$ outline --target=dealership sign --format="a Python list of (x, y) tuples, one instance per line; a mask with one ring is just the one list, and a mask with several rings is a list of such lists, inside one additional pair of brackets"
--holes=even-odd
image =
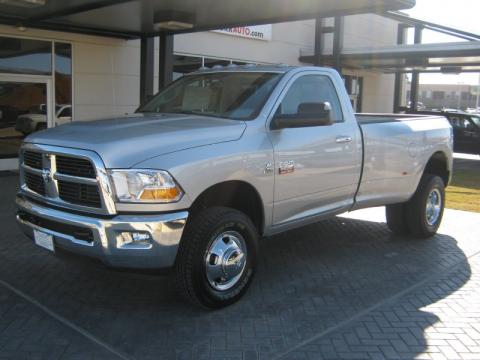
[(267, 25), (247, 26), (218, 29), (220, 30), (214, 30), (214, 32), (221, 33), (227, 35), (242, 37), (251, 39), (269, 41), (272, 37), (272, 25), (271, 24)]

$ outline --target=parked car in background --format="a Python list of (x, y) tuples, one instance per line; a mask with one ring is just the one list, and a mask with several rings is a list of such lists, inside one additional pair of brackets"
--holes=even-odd
[(472, 114), (480, 114), (480, 108), (467, 108), (466, 112)]
[(16, 123), (16, 118), (17, 120), (18, 116), (22, 115), (27, 112), (25, 111), (20, 110), (17, 108), (12, 106), (6, 105), (0, 105), (0, 129), (9, 127), (13, 127)]
[(464, 112), (457, 110), (453, 111), (443, 111), (439, 112), (431, 111), (420, 111), (414, 112), (415, 114), (438, 115), (442, 115), (447, 118), (452, 126), (454, 133), (454, 151), (463, 153), (476, 154), (480, 154), (480, 114), (476, 114)]
[(118, 118), (73, 123), (33, 134), (26, 138), (20, 153), (21, 188), (17, 198), (17, 219), (25, 233), (48, 250), (65, 249), (81, 255), (95, 257), (114, 267), (141, 268), (172, 268), (175, 272), (177, 285), (187, 299), (209, 308), (218, 308), (235, 302), (246, 292), (255, 272), (259, 238), (282, 232), (351, 210), (386, 205), (387, 224), (394, 233), (420, 238), (432, 237), (440, 226), (445, 202), (445, 187), (449, 184), (452, 170), (452, 128), (443, 116), (368, 114), (354, 114), (344, 83), (336, 70), (314, 67), (265, 66), (210, 69), (188, 74), (168, 86), (132, 115)]
[[(417, 102), (417, 109), (418, 111), (422, 111), (426, 109), (426, 106), (421, 102)], [(409, 100), (407, 107), (408, 108), (412, 107), (411, 106), (411, 102)]]
[[(33, 108), (29, 110), (29, 112), (18, 117), (16, 121), (15, 130), (27, 135), (35, 131), (43, 130), (47, 128), (47, 108), (45, 104), (43, 104), (38, 107)], [(71, 122), (71, 105), (57, 105), (55, 115), (55, 126), (62, 125)]]

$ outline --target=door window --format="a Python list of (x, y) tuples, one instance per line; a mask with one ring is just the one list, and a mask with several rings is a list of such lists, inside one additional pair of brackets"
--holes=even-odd
[(0, 158), (16, 158), (22, 141), (25, 136), (39, 130), (47, 128), (47, 121), (48, 113), (47, 108), (48, 100), (46, 83), (20, 82), (16, 82), (0, 81)]
[(295, 82), (291, 85), (277, 110), (277, 114), (282, 115), (293, 115), (298, 114), (302, 103), (330, 103), (333, 122), (343, 122), (343, 115), (337, 93), (333, 84), (327, 76), (321, 75), (305, 75), (295, 80)]
[(64, 107), (57, 116), (59, 118), (67, 118), (72, 116), (71, 111), (71, 107)]

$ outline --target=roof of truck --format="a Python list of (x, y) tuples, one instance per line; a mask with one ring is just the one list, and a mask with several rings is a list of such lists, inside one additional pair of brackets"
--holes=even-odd
[(293, 66), (284, 64), (262, 65), (249, 64), (245, 65), (239, 65), (231, 64), (226, 66), (216, 65), (212, 67), (205, 67), (201, 68), (194, 72), (189, 74), (197, 74), (215, 72), (273, 72), (284, 73), (288, 72), (292, 70), (317, 70), (321, 69), (327, 71), (335, 71), (334, 69), (330, 68), (310, 66)]

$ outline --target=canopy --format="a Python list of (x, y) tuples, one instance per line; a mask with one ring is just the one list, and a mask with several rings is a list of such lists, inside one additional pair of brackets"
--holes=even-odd
[(334, 16), (388, 11), (409, 8), (415, 5), (415, 0), (253, 0), (86, 0), (0, 0), (0, 23), (49, 29), (130, 38), (155, 35), (162, 33), (175, 33), (201, 31), (239, 26), (265, 24)]

